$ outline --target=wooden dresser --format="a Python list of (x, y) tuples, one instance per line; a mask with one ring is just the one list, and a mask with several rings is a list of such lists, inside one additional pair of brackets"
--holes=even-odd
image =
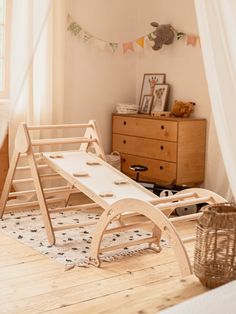
[(121, 166), (122, 172), (126, 173), (129, 177), (135, 178), (134, 172), (128, 168), (132, 165), (143, 165), (148, 167), (148, 170), (140, 173), (140, 180), (159, 184), (163, 185), (170, 184), (194, 186), (203, 182), (204, 178), (205, 153), (206, 131), (206, 120), (204, 119), (152, 117), (148, 115), (143, 115), (139, 114), (135, 115), (113, 114), (112, 119), (112, 150), (120, 152), (121, 156)]
[(8, 170), (9, 163), (8, 160), (8, 138), (7, 136), (3, 144), (3, 145), (0, 149), (0, 196), (1, 194), (5, 180)]

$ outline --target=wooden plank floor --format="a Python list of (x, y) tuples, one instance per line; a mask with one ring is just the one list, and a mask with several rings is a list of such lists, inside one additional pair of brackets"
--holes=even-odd
[[(0, 313), (25, 313), (58, 313), (137, 313), (141, 314), (150, 313), (156, 313), (160, 310), (202, 293), (206, 290), (199, 282), (196, 277), (191, 276), (183, 280), (180, 276), (178, 266), (171, 248), (164, 248), (160, 254), (149, 252), (143, 254), (125, 258), (111, 263), (103, 263), (100, 269), (94, 267), (84, 268), (76, 268), (65, 272), (64, 266), (42, 255), (30, 248), (0, 233)], [(193, 221), (179, 225), (179, 229), (182, 236), (188, 236), (195, 233)], [(186, 246), (192, 259), (194, 244), (189, 242)]]

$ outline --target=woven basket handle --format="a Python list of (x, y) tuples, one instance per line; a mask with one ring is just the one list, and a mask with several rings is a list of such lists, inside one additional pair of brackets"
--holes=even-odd
[(120, 153), (117, 151), (113, 151), (113, 153), (112, 151), (110, 155), (113, 155), (120, 156)]

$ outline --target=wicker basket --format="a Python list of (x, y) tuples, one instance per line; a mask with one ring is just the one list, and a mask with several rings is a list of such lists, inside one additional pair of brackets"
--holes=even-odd
[(203, 208), (203, 214), (200, 218), (197, 225), (196, 239), (194, 259), (194, 270), (195, 274), (204, 285), (209, 288), (214, 288), (233, 280), (236, 279), (236, 208), (235, 204), (224, 203), (226, 204), (220, 204), (208, 205)]
[(111, 154), (107, 155), (106, 154), (106, 159), (107, 163), (108, 163), (114, 167), (119, 170), (121, 170), (121, 157), (119, 152), (115, 151), (114, 150)]

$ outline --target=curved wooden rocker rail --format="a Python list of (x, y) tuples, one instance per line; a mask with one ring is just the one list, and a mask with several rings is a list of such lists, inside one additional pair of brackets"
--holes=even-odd
[[(163, 213), (154, 206), (146, 202), (140, 200), (132, 199), (124, 199), (118, 201), (111, 206), (110, 209), (105, 211), (98, 222), (97, 227), (93, 236), (91, 248), (90, 262), (96, 266), (100, 266), (99, 252), (104, 251), (100, 248), (102, 239), (107, 227), (112, 220), (116, 217), (128, 211), (134, 212), (142, 215), (148, 218), (155, 226), (150, 242), (149, 242), (148, 238), (142, 240), (142, 243), (147, 242), (150, 244), (154, 243), (158, 246), (160, 246), (160, 241), (162, 232), (167, 234), (173, 244), (173, 248), (179, 265), (182, 276), (189, 276), (192, 272), (191, 265), (186, 251), (184, 246), (174, 226)], [(131, 244), (125, 243), (124, 246)], [(130, 243), (133, 245), (136, 243)], [(112, 250), (112, 247), (109, 248)]]
[[(172, 196), (162, 197), (152, 202), (150, 202), (154, 205), (158, 205), (158, 207), (161, 211), (165, 213), (166, 216), (170, 216), (173, 211), (177, 208), (181, 206), (187, 206), (195, 204), (203, 204), (201, 203), (213, 204), (217, 203), (226, 202), (226, 200), (218, 194), (206, 189), (200, 188), (188, 188), (186, 189), (178, 192), (174, 195)], [(199, 213), (194, 216), (196, 219), (196, 215), (200, 216), (202, 214), (200, 213)], [(186, 215), (190, 217), (193, 215)]]
[[(109, 209), (105, 210), (97, 224), (97, 226), (93, 236), (91, 247), (90, 262), (95, 266), (99, 267), (101, 263), (98, 253), (102, 253), (142, 243), (149, 243), (149, 247), (152, 248), (152, 244), (155, 244), (161, 252), (160, 242), (162, 233), (165, 233), (169, 238), (172, 244), (180, 269), (182, 276), (187, 276), (192, 273), (191, 265), (182, 240), (179, 236), (172, 222), (181, 222), (199, 217), (201, 213), (179, 217), (169, 218), (168, 217), (174, 210), (176, 208), (180, 206), (187, 206), (191, 204), (207, 203), (212, 204), (221, 202), (225, 202), (225, 199), (213, 192), (199, 188), (190, 188), (180, 192), (173, 196), (161, 198), (149, 203), (141, 200), (133, 199), (123, 199), (118, 201), (111, 205)], [(102, 238), (108, 233), (120, 232), (144, 226), (147, 224), (145, 223), (130, 224), (126, 225), (123, 222), (121, 227), (109, 229), (107, 227), (115, 218), (125, 216), (127, 212), (132, 212), (136, 215), (141, 215), (145, 217), (154, 224), (153, 233), (152, 237), (147, 238), (140, 240), (105, 248), (101, 248)]]

